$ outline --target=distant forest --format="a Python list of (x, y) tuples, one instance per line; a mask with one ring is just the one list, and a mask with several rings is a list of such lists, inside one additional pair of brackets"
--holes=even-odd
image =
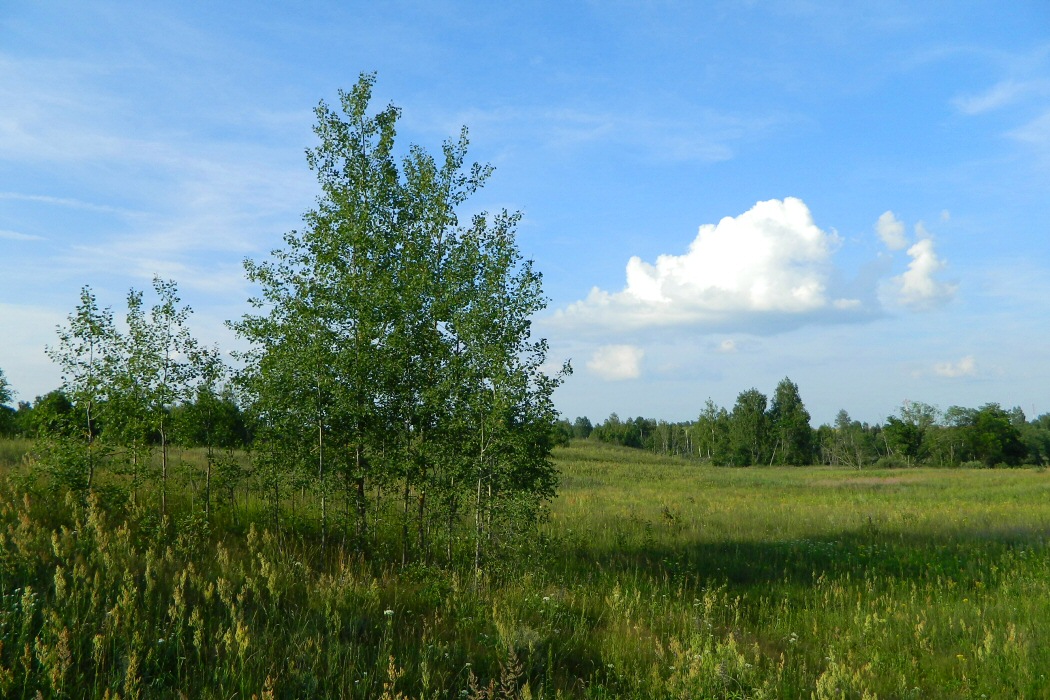
[[(731, 410), (708, 400), (695, 421), (672, 422), (642, 417), (622, 419), (615, 413), (596, 425), (588, 418), (560, 419), (554, 427), (554, 441), (564, 443), (571, 439), (589, 439), (663, 454), (690, 458), (720, 466), (785, 465), (817, 464), (855, 468), (928, 466), (955, 467), (1046, 466), (1050, 461), (1050, 413), (1029, 420), (1019, 406), (1007, 410), (992, 402), (977, 408), (953, 406), (943, 411), (923, 402), (908, 402), (883, 422), (872, 424), (853, 420), (845, 409), (839, 411), (834, 423), (813, 428), (796, 384), (787, 377), (779, 383), (771, 400), (756, 388), (741, 392)], [(170, 439), (183, 446), (250, 448), (258, 428), (229, 390), (219, 395), (201, 395), (170, 408)], [(33, 438), (83, 424), (74, 405), (60, 388), (30, 402), (19, 401), (17, 409), (0, 406), (0, 436)]]
[(814, 429), (795, 383), (786, 377), (778, 385), (771, 400), (756, 388), (741, 392), (731, 410), (721, 407), (709, 399), (695, 421), (673, 422), (641, 417), (622, 419), (614, 413), (596, 426), (586, 417), (558, 421), (558, 440), (591, 439), (669, 455), (684, 456), (723, 466), (822, 464), (855, 468), (924, 466), (955, 467), (1045, 466), (1050, 460), (1050, 413), (1029, 421), (1020, 407), (1005, 409), (993, 402), (974, 409), (954, 405), (943, 411), (923, 402), (907, 402), (883, 423), (869, 424), (851, 419), (846, 409), (840, 410), (833, 425), (824, 424)]

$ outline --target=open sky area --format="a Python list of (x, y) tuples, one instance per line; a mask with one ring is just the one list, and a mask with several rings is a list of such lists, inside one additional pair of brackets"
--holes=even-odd
[(738, 393), (754, 386), (768, 395), (785, 375), (797, 383), (815, 424), (832, 421), (841, 407), (860, 420), (880, 423), (907, 400), (974, 407), (990, 402), (1022, 407), (1030, 418), (1050, 411), (1050, 6), (1046, 1), (849, 3), (794, 0), (703, 2), (399, 2), (201, 3), (13, 0), (0, 8), (0, 365), (20, 400), (29, 400), (60, 385), (60, 373), (43, 352), (87, 284), (119, 317), (128, 288), (149, 289), (153, 275), (174, 279), (194, 312), (191, 323), (198, 338), (232, 350), (238, 342), (222, 323), (248, 311), (243, 259), (264, 259), (301, 220), (319, 192), (303, 154), (313, 144), (313, 107), (352, 87), (361, 71), (377, 72), (375, 106), (400, 105), (399, 139), (435, 151), (467, 125), (473, 159), (496, 166), (489, 184), (468, 204), (472, 210), (520, 209), (519, 248), (541, 270), (550, 304), (534, 329), (550, 341), (552, 366), (570, 357), (576, 372), (554, 396), (563, 416), (694, 419), (708, 398), (731, 409)]

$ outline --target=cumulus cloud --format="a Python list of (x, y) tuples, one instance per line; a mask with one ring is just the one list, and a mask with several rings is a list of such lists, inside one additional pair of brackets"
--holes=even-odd
[(934, 372), (936, 375), (948, 378), (955, 378), (967, 376), (975, 376), (977, 373), (977, 367), (973, 356), (966, 356), (955, 362), (947, 362), (939, 363), (934, 366)]
[(589, 370), (604, 379), (614, 381), (638, 378), (641, 374), (641, 361), (645, 352), (640, 348), (630, 345), (609, 345), (598, 348), (587, 362), (586, 365)]
[[(891, 280), (892, 287), (895, 293), (895, 301), (902, 306), (918, 310), (929, 309), (951, 300), (958, 286), (937, 280), (935, 275), (947, 265), (936, 253), (932, 238), (923, 237), (908, 249), (907, 254), (911, 259), (907, 271)], [(921, 236), (925, 231), (920, 225), (916, 227)]]
[(876, 224), (876, 232), (885, 245), (892, 251), (901, 250), (908, 246), (908, 240), (905, 234), (905, 228), (903, 223), (896, 217), (892, 211), (886, 211), (879, 218)]
[(557, 312), (556, 318), (578, 324), (612, 325), (619, 328), (718, 323), (732, 316), (749, 315), (801, 317), (826, 310), (839, 313), (859, 307), (857, 300), (832, 298), (828, 292), (831, 257), (840, 243), (839, 237), (816, 226), (807, 205), (797, 197), (760, 202), (743, 214), (699, 227), (699, 233), (683, 255), (660, 255), (653, 264), (634, 256), (626, 264), (626, 287), (615, 294), (595, 287), (586, 299)]

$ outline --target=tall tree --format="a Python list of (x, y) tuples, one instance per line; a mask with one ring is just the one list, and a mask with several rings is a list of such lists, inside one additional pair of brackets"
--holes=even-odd
[(810, 422), (810, 415), (804, 406), (797, 385), (786, 377), (777, 385), (769, 412), (769, 424), (773, 449), (771, 458), (775, 463), (798, 466), (809, 464), (813, 461), (813, 432)]
[(161, 463), (160, 484), (160, 509), (162, 516), (167, 513), (169, 476), (171, 471), (170, 454), (170, 411), (179, 403), (191, 399), (195, 368), (190, 360), (197, 353), (198, 345), (187, 324), (192, 309), (181, 304), (176, 282), (155, 277), (152, 284), (157, 302), (147, 310), (142, 292), (132, 289), (127, 296), (127, 332), (124, 336), (119, 370), (114, 379), (117, 388), (115, 394), (123, 407), (126, 433), (137, 453), (141, 453), (145, 469), (155, 440), (159, 442)]
[(937, 416), (937, 408), (921, 402), (906, 401), (899, 411), (899, 417), (893, 416), (888, 417), (883, 433), (888, 450), (893, 454), (905, 460), (908, 465), (924, 460), (929, 452), (930, 445), (927, 439), (927, 433), (936, 422)]
[[(331, 474), (342, 473), (347, 520), (353, 519), (356, 546), (366, 546), (369, 511), (378, 519), (381, 508), (369, 509), (368, 497), (399, 492), (402, 560), (413, 550), (424, 559), (430, 556), (431, 534), (440, 521), (452, 528), (464, 501), (455, 494), (473, 483), (476, 520), (489, 536), (500, 492), (513, 490), (498, 476), (538, 458), (542, 464), (551, 448), (535, 436), (529, 446), (520, 440), (536, 423), (544, 424), (547, 437), (555, 418), (548, 398), (557, 382), (540, 372), (547, 345), (531, 340), (529, 316), (544, 306), (539, 275), (521, 259), (513, 240), (518, 214), (476, 215), (468, 226), (460, 227), (456, 211), (488, 176), (490, 167), (465, 165), (467, 135), (446, 143), (440, 160), (413, 146), (398, 164), (394, 150), (398, 109), (390, 106), (373, 115), (368, 112), (375, 76), (363, 74), (352, 91), (340, 94), (340, 112), (322, 103), (316, 110), (319, 145), (306, 154), (323, 190), (301, 231), (290, 231), (270, 261), (245, 263), (249, 280), (260, 286), (261, 296), (251, 301), (257, 311), (230, 325), (252, 344), (243, 378), (261, 422), (262, 456), (283, 451), (285, 464), (301, 464), (306, 454), (298, 446), (310, 444), (324, 533)], [(267, 458), (277, 518), (283, 475), (277, 458)], [(533, 483), (532, 493), (547, 493)]]
[(696, 425), (696, 434), (697, 450), (700, 457), (718, 465), (730, 464), (732, 460), (732, 451), (730, 443), (730, 417), (725, 408), (718, 406), (709, 398), (698, 418)]
[[(111, 309), (99, 309), (96, 297), (90, 288), (86, 286), (81, 289), (79, 303), (68, 319), (68, 325), (58, 327), (59, 342), (57, 346), (48, 346), (46, 352), (51, 359), (59, 365), (62, 375), (62, 394), (83, 418), (78, 431), (83, 447), (78, 452), (72, 445), (52, 451), (52, 456), (57, 459), (79, 455), (80, 466), (72, 464), (55, 465), (68, 485), (91, 490), (97, 466), (107, 449), (99, 441), (99, 415), (101, 407), (106, 407), (118, 373), (121, 336), (116, 330)], [(66, 431), (43, 433), (55, 440), (64, 440)]]
[(767, 409), (767, 397), (756, 389), (752, 388), (739, 394), (730, 416), (730, 428), (729, 435), (734, 464), (742, 466), (763, 464), (768, 453), (769, 438)]

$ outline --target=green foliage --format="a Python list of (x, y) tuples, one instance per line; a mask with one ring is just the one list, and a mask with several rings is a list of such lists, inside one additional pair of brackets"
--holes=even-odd
[(398, 163), (395, 148), (397, 108), (390, 106), (373, 115), (369, 113), (374, 76), (364, 74), (350, 93), (340, 93), (339, 112), (322, 103), (316, 108), (318, 145), (307, 153), (323, 192), (299, 231), (291, 231), (269, 261), (245, 263), (248, 279), (262, 289), (251, 313), (232, 326), (251, 345), (240, 380), (258, 425), (254, 448), (257, 469), (266, 475), (275, 527), (280, 527), (281, 503), (295, 487), (312, 490), (320, 505), (322, 541), (327, 536), (330, 500), (340, 499), (344, 531), (350, 529), (360, 552), (378, 543), (370, 534), (387, 508), (382, 499), (401, 498), (401, 561), (433, 559), (437, 536), (445, 539), (446, 559), (452, 556), (451, 534), (460, 520), (473, 515), (476, 568), (483, 549), (496, 544), (513, 522), (531, 522), (541, 503), (553, 494), (554, 474), (548, 460), (556, 415), (550, 397), (562, 377), (543, 374), (547, 345), (531, 338), (531, 317), (545, 306), (538, 273), (520, 255), (513, 239), (518, 213), (475, 214), (466, 226), (459, 223), (458, 210), (485, 181), (491, 168), (466, 164), (467, 132), (444, 144), (440, 161), (414, 145)]
[(5, 375), (2, 369), (0, 369), (0, 437), (10, 437), (17, 433), (17, 426), (16, 413), (14, 409), (7, 405), (14, 397), (14, 392), (8, 383)]
[(0, 405), (5, 405), (12, 401), (14, 397), (13, 391), (7, 380), (6, 376), (1, 368), (0, 371)]
[(772, 460), (777, 464), (799, 466), (813, 463), (813, 431), (810, 425), (810, 415), (804, 406), (797, 385), (786, 376), (777, 386), (769, 412), (769, 424), (774, 444)]
[(729, 428), (729, 440), (733, 464), (743, 466), (761, 464), (766, 462), (769, 446), (769, 418), (766, 413), (767, 397), (756, 389), (752, 388), (740, 394), (730, 415)]
[(716, 406), (710, 398), (705, 402), (705, 407), (699, 417), (696, 426), (697, 443), (699, 456), (714, 464), (723, 465), (731, 463), (732, 455), (730, 440), (730, 417), (726, 409)]
[(589, 418), (585, 416), (575, 418), (572, 424), (572, 437), (579, 439), (584, 439), (589, 438), (593, 430), (593, 426)]

